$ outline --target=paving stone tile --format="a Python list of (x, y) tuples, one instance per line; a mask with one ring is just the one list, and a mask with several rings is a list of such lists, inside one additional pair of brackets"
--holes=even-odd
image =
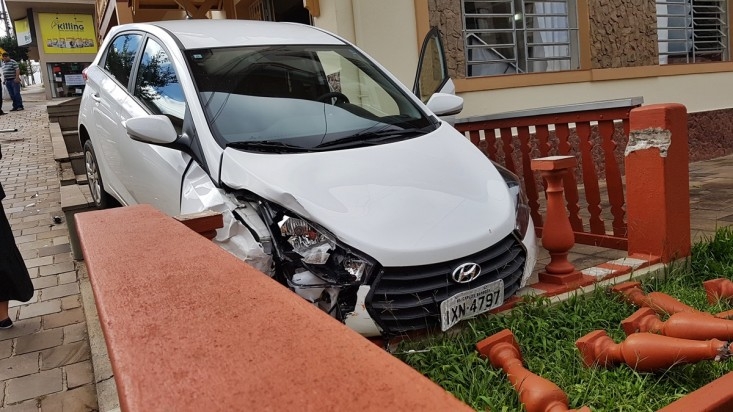
[(72, 296), (68, 296), (61, 299), (62, 305), (62, 310), (67, 310), (76, 308), (81, 307), (81, 301), (80, 296), (82, 295), (74, 295)]
[(64, 284), (73, 282), (77, 282), (77, 275), (75, 271), (70, 271), (72, 272), (67, 272), (57, 275), (58, 277), (58, 283), (60, 284)]
[(44, 276), (53, 275), (71, 271), (75, 270), (73, 261), (65, 262), (48, 265), (39, 267), (39, 275)]
[(66, 310), (62, 312), (44, 316), (43, 319), (43, 325), (44, 329), (51, 329), (79, 323), (85, 322), (84, 312), (82, 308), (76, 308), (72, 309)]
[(54, 263), (59, 263), (70, 262), (74, 259), (70, 252), (65, 254), (62, 254), (54, 255)]
[(39, 401), (35, 399), (33, 399), (11, 405), (7, 405), (0, 410), (0, 411), (5, 412), (38, 412), (38, 405)]
[[(7, 339), (9, 340), (0, 341), (0, 359), (4, 359), (9, 357), (12, 353), (13, 341), (12, 339)], [(2, 402), (0, 402), (0, 405), (2, 405)]]
[(99, 408), (97, 400), (96, 391), (93, 385), (89, 384), (75, 389), (57, 393), (47, 396), (41, 400), (41, 412), (65, 412), (69, 411), (78, 412), (96, 412)]
[(55, 245), (71, 244), (70, 243), (70, 241), (69, 236), (57, 236), (52, 239), (52, 243)]
[(18, 354), (23, 354), (38, 351), (56, 346), (62, 345), (64, 337), (63, 329), (60, 328), (56, 329), (46, 330), (27, 336), (16, 338), (15, 353)]
[(67, 388), (71, 389), (88, 384), (92, 383), (94, 380), (93, 366), (91, 360), (81, 362), (65, 366), (64, 368), (66, 375)]
[(5, 383), (6, 382), (0, 382), (0, 408), (1, 408), (4, 402)]
[(9, 380), (6, 386), (6, 398), (5, 402), (12, 403), (32, 399), (36, 397), (63, 391), (63, 380), (61, 367), (55, 369), (42, 371), (31, 375)]
[(21, 307), (19, 319), (25, 319), (40, 316), (53, 313), (57, 313), (61, 311), (61, 301), (58, 299), (36, 303)]
[(39, 352), (13, 356), (0, 361), (0, 380), (6, 380), (40, 372), (39, 371)]
[(41, 352), (41, 370), (48, 370), (90, 359), (91, 355), (89, 344), (85, 341), (75, 342), (76, 343), (67, 344), (42, 351)]
[(41, 257), (34, 259), (32, 259), (25, 261), (26, 267), (30, 268), (33, 267), (40, 267), (46, 265), (52, 265), (53, 263), (53, 257), (51, 256), (43, 256), (45, 257)]
[(70, 245), (71, 244), (67, 243), (62, 244), (40, 248), (39, 248), (38, 252), (40, 257), (50, 256), (63, 253), (67, 253), (71, 251)]
[(32, 280), (35, 290), (42, 289), (58, 285), (58, 275), (51, 275), (49, 276), (33, 278)]
[(80, 293), (78, 283), (67, 283), (57, 286), (55, 286), (43, 289), (41, 292), (41, 300), (44, 301), (60, 298)]
[[(34, 318), (32, 319), (14, 321), (14, 326), (10, 329), (4, 330), (0, 330), (0, 342), (6, 340), (35, 333), (41, 329), (41, 318)], [(11, 318), (15, 318), (14, 314), (11, 314)], [(18, 310), (15, 308), (11, 310)]]
[(86, 323), (80, 323), (76, 324), (70, 325), (63, 327), (64, 335), (64, 339), (63, 343), (67, 344), (84, 340), (88, 338)]

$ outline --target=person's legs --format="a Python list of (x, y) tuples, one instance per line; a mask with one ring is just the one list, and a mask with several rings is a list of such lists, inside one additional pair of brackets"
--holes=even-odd
[(9, 302), (7, 301), (3, 301), (5, 302), (0, 302), (0, 329), (6, 329), (11, 327), (12, 326), (12, 322), (9, 318), (8, 312), (9, 306)]
[(17, 109), (24, 109), (21, 92), (21, 85), (19, 82), (17, 83), (14, 82), (15, 94), (13, 100), (13, 102)]
[(11, 98), (12, 102), (13, 102), (12, 107), (14, 109), (16, 108), (14, 98), (14, 91), (12, 85), (13, 82), (10, 80), (6, 80), (5, 83), (6, 89), (10, 98)]
[(17, 110), (23, 108), (22, 101), (20, 95), (20, 85), (13, 80), (6, 80), (6, 87), (11, 98), (13, 107), (12, 110)]

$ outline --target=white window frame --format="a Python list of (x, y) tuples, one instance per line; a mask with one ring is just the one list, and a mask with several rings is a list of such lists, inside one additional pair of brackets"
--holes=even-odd
[[(579, 57), (578, 24), (576, 0), (461, 0), (464, 29), (464, 45), (467, 77), (474, 77), (507, 74), (547, 72), (567, 70), (576, 70), (580, 68)], [(509, 43), (491, 39), (501, 35), (513, 40)], [(533, 22), (538, 27), (524, 27), (527, 21)], [(504, 27), (492, 27), (493, 22), (502, 22)], [(503, 5), (504, 11), (496, 12)], [(469, 3), (473, 7), (467, 11)]]
[(729, 32), (728, 21), (727, 0), (656, 0), (659, 65), (678, 63), (693, 63), (709, 61), (729, 61)]

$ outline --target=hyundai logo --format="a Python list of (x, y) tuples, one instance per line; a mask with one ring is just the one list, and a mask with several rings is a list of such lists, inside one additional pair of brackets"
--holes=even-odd
[(472, 281), (478, 277), (481, 272), (481, 268), (478, 264), (474, 263), (464, 263), (455, 269), (452, 273), (452, 279), (457, 283), (468, 283)]

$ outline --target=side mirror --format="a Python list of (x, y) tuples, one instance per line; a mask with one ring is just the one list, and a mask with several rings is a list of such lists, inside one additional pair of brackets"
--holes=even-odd
[(437, 116), (446, 116), (458, 114), (462, 111), (463, 105), (463, 99), (460, 97), (452, 94), (442, 93), (434, 93), (425, 105)]
[(178, 139), (178, 135), (169, 118), (163, 115), (147, 115), (128, 119), (125, 123), (125, 127), (128, 134), (134, 140), (146, 143), (161, 145), (170, 145)]

